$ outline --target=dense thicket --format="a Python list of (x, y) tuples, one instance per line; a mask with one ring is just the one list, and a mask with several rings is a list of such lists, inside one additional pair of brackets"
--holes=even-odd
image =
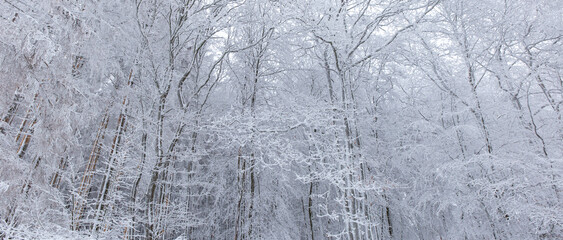
[(474, 0), (278, 0), (162, 0), (72, 1), (4, 0), (0, 6), (0, 239), (89, 238), (120, 239), (563, 239), (563, 40), (563, 2), (547, 0), (526, 1)]

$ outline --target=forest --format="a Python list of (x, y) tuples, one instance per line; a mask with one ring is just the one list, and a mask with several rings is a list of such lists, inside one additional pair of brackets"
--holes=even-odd
[(563, 0), (85, 0), (1, 0), (0, 5), (0, 239), (169, 239), (173, 240), (204, 239), (370, 240), (399, 239), (442, 240), (563, 239), (563, 50)]

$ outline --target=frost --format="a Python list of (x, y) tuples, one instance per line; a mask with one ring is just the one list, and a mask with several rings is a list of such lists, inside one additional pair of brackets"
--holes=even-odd
[(563, 63), (563, 9), (558, 1), (429, 0), (409, 1), (384, 0), (298, 1), (242, 0), (74, 1), (0, 0), (0, 239), (374, 239), (563, 239), (561, 187), (563, 183), (563, 85), (561, 76)]

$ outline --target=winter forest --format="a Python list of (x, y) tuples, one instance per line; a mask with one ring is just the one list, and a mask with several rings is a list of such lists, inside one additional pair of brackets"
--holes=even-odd
[(563, 239), (563, 1), (559, 0), (63, 0), (1, 0), (0, 5), (0, 239), (298, 239), (307, 240), (330, 239)]

